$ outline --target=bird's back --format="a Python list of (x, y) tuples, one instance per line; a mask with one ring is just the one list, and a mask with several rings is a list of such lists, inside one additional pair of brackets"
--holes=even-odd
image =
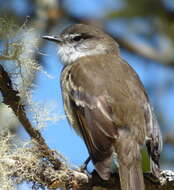
[(71, 67), (71, 84), (76, 86), (77, 89), (84, 92), (84, 97), (89, 104), (89, 105), (93, 105), (97, 104), (97, 98), (102, 97), (105, 103), (110, 111), (110, 116), (114, 123), (118, 126), (127, 126), (132, 125), (129, 127), (135, 128), (138, 138), (142, 141), (144, 140), (146, 131), (146, 122), (145, 115), (148, 114), (146, 108), (148, 103), (148, 99), (143, 86), (139, 78), (135, 72), (125, 61), (118, 57), (113, 55), (108, 57), (104, 55), (100, 56), (95, 55), (92, 59), (84, 58), (79, 59), (76, 63), (67, 67)]

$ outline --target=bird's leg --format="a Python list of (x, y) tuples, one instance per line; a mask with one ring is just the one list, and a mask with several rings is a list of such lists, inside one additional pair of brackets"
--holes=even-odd
[(152, 182), (152, 183), (156, 184), (160, 184), (160, 179), (162, 176), (158, 178), (159, 177), (154, 176), (152, 173), (148, 172), (146, 173), (144, 173), (145, 178), (146, 178)]
[(91, 159), (90, 160), (90, 155), (85, 161), (81, 167), (80, 166), (81, 171), (86, 171), (87, 170), (87, 166)]

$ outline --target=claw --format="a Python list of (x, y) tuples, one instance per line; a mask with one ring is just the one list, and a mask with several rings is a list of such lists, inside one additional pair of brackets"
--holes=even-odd
[(87, 166), (91, 159), (90, 160), (90, 156), (89, 156), (80, 168), (82, 172), (83, 171), (87, 170)]

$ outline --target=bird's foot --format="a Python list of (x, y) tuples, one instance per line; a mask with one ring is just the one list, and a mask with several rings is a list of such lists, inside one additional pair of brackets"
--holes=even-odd
[(153, 183), (159, 184), (160, 182), (159, 178), (152, 174), (153, 173), (148, 172), (143, 174), (145, 175), (144, 176)]
[(90, 161), (90, 157), (89, 156), (80, 168), (80, 171), (85, 172), (87, 171), (88, 174), (89, 172), (87, 170), (87, 166)]

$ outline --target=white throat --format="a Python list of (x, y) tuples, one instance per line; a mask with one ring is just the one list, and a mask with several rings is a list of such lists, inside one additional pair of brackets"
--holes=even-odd
[(102, 44), (98, 44), (95, 48), (96, 49), (90, 49), (84, 46), (80, 47), (79, 48), (70, 44), (63, 44), (65, 45), (61, 45), (58, 50), (58, 54), (60, 57), (61, 61), (65, 64), (70, 64), (80, 58), (85, 56), (101, 54), (105, 52), (106, 52), (106, 46), (105, 48)]

